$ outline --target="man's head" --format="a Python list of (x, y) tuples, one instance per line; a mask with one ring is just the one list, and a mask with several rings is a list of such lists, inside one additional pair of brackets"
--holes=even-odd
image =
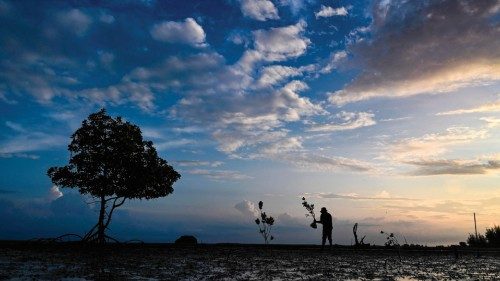
[(327, 211), (328, 210), (324, 207), (322, 207), (320, 212), (322, 213), (326, 213)]

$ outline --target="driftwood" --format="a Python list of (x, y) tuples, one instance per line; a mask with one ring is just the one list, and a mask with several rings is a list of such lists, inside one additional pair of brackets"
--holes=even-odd
[(362, 237), (360, 241), (359, 242), (357, 233), (358, 223), (355, 223), (353, 227), (353, 233), (355, 241), (355, 246), (358, 246), (365, 245), (364, 240), (366, 236), (366, 235)]

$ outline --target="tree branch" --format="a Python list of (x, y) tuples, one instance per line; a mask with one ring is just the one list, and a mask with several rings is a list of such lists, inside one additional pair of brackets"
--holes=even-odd
[(86, 240), (90, 239), (90, 238), (92, 235), (94, 230), (98, 227), (98, 223), (96, 223), (84, 236), (82, 240), (86, 241)]
[(124, 203), (126, 199), (125, 197), (121, 197), (121, 199), (121, 200), (118, 204), (116, 203), (120, 198), (120, 197), (115, 197), (113, 203), (112, 207), (107, 217), (107, 220), (104, 226), (106, 228), (107, 228), (111, 220), (112, 215), (114, 211), (117, 207), (119, 207), (124, 204)]

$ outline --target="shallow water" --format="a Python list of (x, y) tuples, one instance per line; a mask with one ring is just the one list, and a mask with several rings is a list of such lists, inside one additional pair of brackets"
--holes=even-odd
[(403, 252), (401, 259), (393, 251), (368, 251), (336, 250), (321, 252), (317, 249), (292, 248), (288, 249), (266, 248), (210, 246), (191, 248), (180, 248), (168, 246), (155, 246), (111, 247), (101, 250), (93, 248), (73, 247), (25, 247), (0, 248), (0, 280), (52, 279), (65, 280), (249, 280), (408, 280), (500, 280), (500, 257), (492, 255), (484, 255), (478, 258), (474, 254), (463, 255), (458, 259), (450, 253), (416, 252)]

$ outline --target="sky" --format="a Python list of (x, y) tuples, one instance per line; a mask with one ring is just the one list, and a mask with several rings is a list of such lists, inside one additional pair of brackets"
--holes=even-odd
[(198, 0), (20, 1), (0, 0), (0, 239), (25, 239), (56, 236), (66, 233), (85, 233), (97, 219), (97, 210), (90, 198), (80, 196), (77, 190), (54, 186), (46, 174), (48, 167), (65, 165), (70, 157), (67, 147), (70, 137), (88, 115), (104, 107), (111, 116), (119, 116), (141, 127), (144, 139), (151, 140), (161, 156), (182, 175), (172, 194), (162, 199), (129, 201), (116, 211), (109, 233), (121, 240), (140, 239), (149, 242), (171, 242), (183, 234), (195, 235), (202, 242), (263, 243), (254, 221), (257, 201), (264, 201), (264, 210), (275, 218), (274, 243), (319, 244), (321, 232), (308, 227), (311, 221), (301, 203), (302, 196), (319, 208), (325, 206), (334, 217), (333, 243), (348, 245), (353, 243), (352, 226), (358, 222), (358, 235), (366, 235), (365, 242), (381, 244), (385, 240), (379, 231), (394, 232), (401, 241), (428, 245), (457, 244), (474, 231), (473, 212), (477, 215), (478, 231), (500, 224), (500, 6), (499, 0), (462, 0), (408, 1), (386, 0)]

